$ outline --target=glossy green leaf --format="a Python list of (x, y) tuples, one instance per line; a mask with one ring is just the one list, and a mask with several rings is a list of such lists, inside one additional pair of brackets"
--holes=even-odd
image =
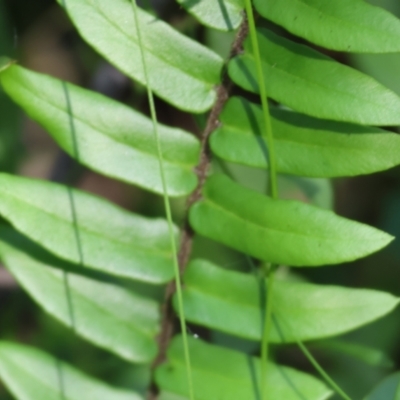
[[(29, 71), (18, 66), (13, 66), (0, 75), (0, 81), (11, 98), (27, 112), (29, 116), (41, 124), (53, 137), (65, 151), (80, 162), (101, 173), (145, 188), (163, 194), (157, 149), (151, 120), (126, 106), (98, 94), (41, 74)], [(197, 164), (200, 146), (198, 141), (194, 136), (179, 129), (175, 129), (160, 125), (159, 130), (163, 153), (165, 173), (170, 196), (188, 195), (196, 186), (197, 180), (193, 167)]]
[(0, 177), (0, 214), (12, 223), (14, 227), (56, 255), (74, 263), (115, 275), (152, 283), (164, 283), (173, 278), (172, 258), (170, 252), (170, 242), (167, 221), (160, 219), (150, 219), (130, 213), (102, 199), (84, 192), (53, 183), (8, 175), (3, 173)]
[(396, 372), (383, 380), (368, 396), (363, 399), (365, 400), (400, 400), (400, 372)]
[[(196, 400), (208, 400), (212, 399), (225, 400), (247, 400), (259, 398), (260, 373), (260, 362), (257, 358), (235, 351), (205, 343), (198, 339), (190, 338), (189, 342), (190, 346), (191, 366)], [(320, 400), (327, 399), (331, 394), (330, 390), (314, 377), (287, 367), (282, 367), (269, 362), (267, 376), (264, 378), (267, 382), (268, 397), (272, 399), (298, 400), (303, 398), (309, 400)], [(167, 357), (169, 361), (156, 370), (156, 380), (162, 391), (160, 400), (187, 400), (187, 379), (184, 358), (184, 352), (181, 337), (175, 337), (168, 351)]]
[(254, 257), (273, 263), (297, 266), (314, 266), (339, 263), (353, 260), (370, 254), (387, 245), (393, 238), (389, 235), (372, 227), (337, 216), (333, 212), (300, 202), (289, 200), (276, 200), (244, 188), (222, 175), (215, 175), (208, 179), (203, 191), (204, 199), (193, 206), (190, 211), (190, 222), (196, 232)]
[(4, 341), (0, 343), (0, 378), (18, 400), (124, 400), (142, 400), (142, 396), (124, 389), (114, 388), (100, 381), (89, 376), (61, 361), (41, 351), (28, 346)]
[[(142, 10), (138, 10), (138, 15), (143, 45), (149, 74), (150, 86), (157, 95), (181, 109), (194, 112), (202, 112), (210, 108), (214, 102), (216, 97), (214, 86), (219, 83), (221, 70), (223, 62), (220, 57), (203, 46), (179, 33), (162, 21)], [(84, 39), (111, 63), (130, 77), (145, 85), (145, 80), (136, 30), (135, 21), (131, 2), (127, 0), (57, 0), (66, 9), (74, 24)]]
[(182, 6), (186, 8), (188, 12), (192, 14), (200, 21), (204, 24), (212, 28), (225, 31), (233, 30), (239, 26), (243, 18), (244, 0), (177, 0)]
[[(328, 177), (351, 176), (371, 173), (384, 170), (400, 164), (400, 136), (380, 129), (347, 123), (318, 119), (294, 112), (271, 107), (272, 126), (276, 156), (277, 168), (279, 172), (296, 175), (312, 177)], [(261, 107), (242, 98), (231, 98), (220, 116), (222, 124), (211, 136), (211, 145), (213, 152), (224, 160), (235, 162), (254, 167), (268, 168), (268, 150), (263, 133), (263, 116)]]
[(266, 18), (283, 27), (292, 33), (320, 46), (339, 51), (347, 51), (365, 53), (387, 53), (400, 51), (400, 21), (392, 14), (383, 9), (359, 0), (337, 0), (333, 1), (319, 0), (279, 0), (275, 1), (255, 0), (254, 4), (259, 13)]
[(1, 228), (0, 233), (0, 256), (6, 267), (20, 284), (43, 309), (70, 328), (76, 333), (92, 343), (108, 350), (129, 361), (141, 363), (150, 363), (157, 354), (157, 347), (155, 339), (159, 329), (159, 315), (158, 304), (154, 301), (139, 296), (113, 283), (105, 282), (98, 278), (82, 276), (68, 271), (68, 264), (48, 253), (16, 232), (8, 228)]
[[(286, 280), (277, 280), (274, 287), (273, 310), (273, 326), (270, 336), (271, 342), (294, 342), (298, 340), (312, 340), (341, 334), (371, 322), (393, 310), (399, 304), (399, 299), (389, 294), (372, 290), (352, 289), (336, 286), (325, 286)], [(222, 269), (205, 260), (194, 260), (190, 265), (185, 275), (184, 299), (185, 315), (188, 321), (230, 334), (257, 341), (261, 340), (263, 328), (263, 300), (266, 296), (265, 287), (257, 276)], [(174, 304), (176, 309), (176, 298)]]
[[(265, 29), (259, 29), (258, 34), (263, 72), (265, 79), (267, 92), (270, 97), (286, 105), (295, 110), (315, 117), (371, 125), (400, 125), (400, 97), (371, 78), (320, 53), (304, 45), (298, 44), (279, 36)], [(250, 42), (247, 38), (245, 45), (245, 53), (233, 59), (229, 64), (229, 74), (235, 83), (247, 90), (257, 93), (259, 89), (257, 81), (256, 65)]]

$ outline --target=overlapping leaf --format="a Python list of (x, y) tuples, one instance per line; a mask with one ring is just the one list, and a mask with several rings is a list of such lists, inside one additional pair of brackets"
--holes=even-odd
[[(181, 109), (196, 112), (201, 112), (210, 108), (216, 97), (214, 86), (219, 83), (222, 64), (222, 59), (217, 55), (201, 45), (176, 31), (167, 24), (142, 10), (138, 10), (138, 16), (146, 61), (148, 67), (150, 86), (157, 95)], [(57, 0), (67, 11), (83, 38), (108, 60), (130, 77), (146, 85), (141, 60), (140, 48), (136, 32), (135, 19), (130, 1), (124, 0)]]
[[(235, 351), (204, 343), (200, 340), (189, 339), (193, 380), (197, 400), (208, 400), (212, 399), (225, 400), (235, 400), (254, 399), (258, 398), (261, 377), (260, 370), (260, 361), (256, 358)], [(287, 367), (282, 367), (269, 362), (267, 376), (262, 378), (267, 380), (268, 396), (272, 399), (296, 400), (303, 398), (310, 400), (320, 400), (327, 399), (331, 394), (330, 390), (314, 377)], [(167, 354), (168, 362), (156, 370), (156, 380), (162, 391), (160, 400), (187, 400), (188, 396), (183, 348), (181, 337), (175, 337)]]
[(170, 242), (167, 221), (160, 219), (150, 219), (130, 213), (104, 200), (84, 192), (53, 183), (8, 175), (3, 173), (0, 177), (0, 214), (12, 223), (16, 228), (51, 252), (68, 261), (115, 275), (152, 283), (164, 283), (173, 278), (172, 258), (170, 252)]
[(326, 340), (313, 344), (313, 348), (321, 349), (326, 352), (338, 353), (358, 360), (366, 364), (380, 368), (392, 368), (395, 364), (392, 358), (391, 358), (381, 349), (377, 348), (354, 342), (351, 342), (343, 340)]
[(206, 25), (216, 29), (227, 31), (237, 28), (241, 22), (243, 17), (244, 1), (242, 0), (178, 0), (178, 2), (203, 23)]
[[(0, 87), (0, 161), (0, 170), (5, 171), (14, 170), (17, 163), (18, 157), (14, 156), (19, 144), (19, 124), (20, 120), (17, 107), (7, 97)], [(12, 30), (8, 23), (9, 21), (8, 14), (4, 4), (4, 1), (0, 0), (0, 55), (12, 53)], [(0, 71), (4, 68), (6, 68), (9, 61), (1, 56), (0, 58)]]
[(400, 400), (400, 372), (396, 372), (385, 379), (366, 397), (365, 396), (364, 400)]
[[(352, 176), (371, 173), (387, 169), (400, 164), (400, 138), (397, 134), (387, 132), (380, 129), (352, 124), (313, 118), (297, 113), (272, 107), (270, 109), (278, 172), (302, 176), (324, 177)], [(211, 135), (211, 148), (220, 157), (225, 160), (255, 167), (268, 168), (268, 150), (263, 133), (263, 115), (260, 107), (241, 98), (231, 98), (221, 115), (222, 125)]]
[(114, 388), (81, 372), (65, 363), (41, 351), (28, 346), (2, 341), (0, 345), (0, 378), (18, 400), (99, 400), (142, 400), (141, 396), (133, 392), (126, 390)]
[(6, 266), (20, 284), (35, 300), (43, 308), (50, 314), (74, 330), (74, 332), (95, 344), (108, 350), (129, 361), (143, 363), (151, 362), (157, 352), (155, 337), (158, 332), (159, 315), (158, 304), (152, 300), (146, 299), (114, 284), (90, 277), (81, 276), (76, 273), (68, 272), (68, 264), (48, 253), (16, 232), (3, 227), (0, 231), (0, 256)]
[[(315, 117), (363, 124), (378, 125), (400, 125), (400, 98), (395, 94), (371, 78), (320, 53), (304, 45), (297, 44), (287, 39), (280, 37), (265, 29), (259, 29), (258, 36), (262, 61), (262, 68), (265, 79), (267, 92), (270, 97), (298, 111)], [(231, 61), (229, 65), (229, 73), (234, 82), (247, 90), (258, 93), (259, 89), (257, 81), (256, 64), (249, 39), (245, 43), (245, 53)]]
[[(95, 93), (44, 75), (32, 72), (17, 66), (12, 66), (0, 74), (0, 81), (10, 97), (47, 130), (65, 151), (80, 162), (103, 174), (135, 184), (158, 193), (163, 193), (157, 149), (151, 120), (128, 107)], [(188, 194), (196, 187), (197, 179), (192, 169), (198, 163), (199, 143), (193, 136), (181, 130), (160, 125), (159, 130), (164, 161), (165, 172), (169, 194), (175, 196)]]
[[(331, 286), (325, 286), (293, 281), (276, 281), (273, 294), (273, 326), (270, 336), (271, 342), (294, 342), (298, 340), (311, 340), (341, 334), (371, 322), (393, 310), (399, 304), (399, 299), (389, 294), (372, 290), (353, 289)], [(184, 278), (185, 283), (184, 296), (185, 317), (190, 321), (207, 327), (252, 340), (261, 340), (263, 329), (265, 293), (265, 284), (256, 276), (222, 269), (204, 260), (196, 260), (191, 262)], [(176, 299), (174, 299), (176, 309)]]
[(317, 0), (279, 0), (275, 1), (255, 0), (254, 5), (261, 15), (282, 26), (294, 34), (302, 37), (318, 45), (334, 50), (367, 53), (384, 53), (400, 51), (400, 22), (395, 16), (383, 9), (372, 5), (365, 1), (353, 0), (337, 0), (333, 1)]
[(387, 245), (393, 239), (390, 235), (369, 226), (340, 217), (330, 211), (321, 209), (311, 205), (292, 200), (275, 200), (244, 188), (222, 175), (215, 175), (208, 179), (203, 191), (204, 199), (190, 209), (190, 221), (192, 226), (198, 233), (260, 259), (270, 262), (295, 266), (314, 266), (339, 263), (356, 259), (370, 254)]

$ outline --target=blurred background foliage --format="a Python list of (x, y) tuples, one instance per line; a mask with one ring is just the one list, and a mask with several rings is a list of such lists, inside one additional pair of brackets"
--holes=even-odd
[[(80, 38), (59, 6), (52, 0), (0, 0), (0, 53), (16, 58), (21, 64), (34, 70), (52, 75), (100, 92), (128, 104), (144, 113), (148, 113), (146, 96), (142, 86), (129, 81), (86, 45)], [(128, 209), (147, 215), (163, 215), (163, 207), (160, 197), (92, 172), (76, 164), (58, 149), (50, 137), (36, 124), (23, 115), (5, 96), (0, 90), (0, 167), (2, 171), (9, 171), (28, 176), (68, 183), (107, 198)], [(130, 365), (78, 338), (71, 332), (40, 310), (17, 285), (4, 269), (0, 266), (0, 338), (28, 343), (43, 349), (110, 383), (144, 391), (149, 379), (149, 368)], [(310, 349), (338, 383), (356, 400), (365, 396), (377, 382), (400, 367), (400, 309), (378, 322), (340, 338), (310, 344)], [(324, 208), (333, 208), (341, 215), (376, 226), (400, 238), (400, 167), (389, 171), (368, 176), (333, 181), (280, 177), (281, 196), (315, 203)], [(292, 277), (321, 283), (386, 290), (400, 297), (400, 240), (396, 240), (390, 247), (373, 256), (351, 264), (310, 270), (297, 269)], [(142, 0), (141, 4), (189, 36), (196, 38), (226, 58), (234, 34), (217, 32), (201, 26), (172, 0)], [(329, 52), (330, 56), (370, 74), (400, 95), (400, 54), (384, 55), (347, 55)], [(245, 257), (227, 248), (203, 238), (196, 238), (194, 255), (212, 260), (227, 268), (245, 270), (250, 268)], [(184, 128), (198, 135), (206, 116), (192, 116), (176, 110), (161, 100), (156, 100), (160, 122)], [(224, 164), (215, 159), (213, 169), (227, 172), (243, 184), (256, 190), (265, 191), (266, 171)], [(223, 345), (251, 352), (257, 352), (257, 344), (236, 339), (220, 333), (207, 331), (191, 325), (190, 333)], [(297, 348), (276, 346), (274, 355), (282, 362), (313, 373), (312, 368)], [(369, 0), (374, 4), (384, 7), (400, 17), (400, 2), (396, 0)], [(178, 224), (185, 214), (185, 199), (173, 200), (174, 216)], [(0, 400), (11, 400), (0, 381)], [(145, 288), (149, 295), (159, 296), (161, 291)], [(289, 273), (289, 269), (282, 269), (281, 274)], [(388, 127), (396, 132), (398, 127)]]

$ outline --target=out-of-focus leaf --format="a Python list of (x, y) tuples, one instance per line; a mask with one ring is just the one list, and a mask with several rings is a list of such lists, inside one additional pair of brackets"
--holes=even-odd
[(359, 344), (360, 343), (354, 343), (341, 340), (328, 340), (322, 342), (313, 344), (313, 347), (329, 351), (341, 353), (350, 357), (358, 359), (363, 362), (372, 366), (377, 367), (390, 368), (394, 366), (394, 361), (387, 356), (382, 350)]
[(86, 375), (80, 371), (41, 351), (28, 346), (2, 341), (0, 345), (0, 378), (18, 400), (108, 400), (142, 400), (141, 396), (133, 392), (126, 390), (114, 388)]
[[(366, 75), (347, 66), (343, 65), (324, 55), (304, 45), (298, 44), (279, 36), (265, 29), (259, 29), (258, 34), (263, 72), (267, 92), (270, 97), (298, 111), (315, 117), (371, 125), (400, 125), (400, 98), (394, 93)], [(235, 83), (247, 90), (258, 93), (259, 87), (257, 80), (256, 64), (250, 42), (247, 38), (245, 45), (245, 53), (233, 59), (229, 64), (229, 74)]]
[(1, 72), (9, 68), (15, 61), (7, 57), (2, 57), (4, 56), (0, 57), (0, 72)]
[(225, 31), (233, 30), (239, 26), (243, 18), (244, 0), (177, 0), (182, 6), (186, 8), (188, 12), (192, 14), (200, 21), (209, 27)]
[[(323, 178), (313, 178), (301, 177), (292, 175), (278, 174), (277, 177), (279, 197), (282, 199), (298, 200), (315, 205), (322, 208), (333, 210), (333, 192), (331, 179)], [(227, 172), (229, 177), (239, 184), (249, 189), (265, 194), (268, 192), (268, 175), (265, 169), (254, 168), (235, 163), (224, 162), (223, 167), (220, 171)], [(220, 163), (215, 166), (221, 165)]]
[(332, 183), (329, 179), (319, 178), (311, 178), (282, 175), (278, 177), (278, 183), (280, 198), (285, 199), (300, 200), (314, 205), (320, 208), (331, 210), (333, 209), (334, 204)]
[(6, 174), (0, 174), (0, 214), (12, 223), (14, 227), (57, 256), (77, 264), (119, 276), (157, 284), (166, 282), (173, 278), (173, 270), (168, 225), (166, 221), (161, 219), (150, 219), (130, 213), (102, 199), (84, 192), (53, 183), (13, 176)]
[(391, 54), (349, 54), (349, 60), (351, 64), (361, 71), (371, 76), (379, 82), (392, 90), (400, 96), (400, 81), (398, 78), (398, 72), (400, 69), (400, 53), (393, 53)]
[[(277, 168), (279, 172), (296, 175), (314, 177), (327, 177), (352, 176), (371, 173), (387, 169), (400, 164), (400, 136), (380, 129), (352, 124), (318, 119), (294, 112), (271, 107), (272, 126), (276, 156)], [(213, 152), (223, 159), (231, 162), (235, 162), (250, 166), (264, 168), (268, 168), (268, 149), (263, 133), (263, 117), (261, 107), (241, 98), (231, 98), (222, 113), (221, 118), (222, 125), (211, 135), (211, 145)]]
[(355, 0), (337, 0), (333, 1), (317, 0), (279, 0), (275, 1), (255, 0), (254, 5), (261, 15), (282, 26), (292, 33), (302, 37), (320, 46), (339, 51), (349, 51), (357, 53), (387, 53), (400, 51), (400, 21), (392, 14), (381, 8), (369, 4), (365, 1)]
[[(173, 29), (169, 25), (144, 11), (139, 9), (138, 17), (151, 88), (157, 95), (181, 109), (194, 112), (203, 112), (210, 108), (214, 102), (216, 97), (214, 86), (219, 83), (221, 70), (223, 63), (222, 59), (217, 55), (198, 43), (186, 37)], [(57, 0), (67, 11), (83, 38), (111, 63), (130, 77), (144, 84), (146, 83), (141, 61), (141, 56), (134, 16), (131, 2), (126, 0)]]
[(400, 372), (396, 372), (385, 379), (366, 397), (365, 396), (364, 400), (400, 400)]
[[(212, 399), (229, 400), (257, 399), (259, 395), (260, 377), (260, 359), (239, 352), (208, 344), (189, 337), (192, 376), (197, 400), (208, 400)], [(297, 400), (303, 398), (310, 400), (321, 400), (326, 399), (332, 394), (328, 388), (314, 377), (287, 367), (282, 367), (269, 362), (267, 376), (265, 377), (269, 398), (274, 399)], [(175, 337), (168, 351), (167, 357), (169, 361), (156, 370), (156, 380), (162, 391), (160, 400), (188, 400), (187, 378), (182, 341), (180, 337)]]
[(5, 228), (0, 229), (0, 256), (8, 269), (22, 286), (35, 300), (46, 311), (89, 341), (112, 352), (129, 361), (144, 363), (151, 362), (157, 352), (157, 346), (155, 340), (159, 327), (159, 317), (158, 304), (154, 301), (142, 297), (114, 284), (68, 272), (68, 265), (40, 248), (11, 229)]
[[(0, 171), (10, 171), (14, 170), (19, 158), (17, 154), (20, 136), (18, 127), (20, 119), (18, 109), (7, 97), (0, 86)], [(8, 22), (9, 22), (8, 14), (3, 0), (0, 0), (0, 72), (10, 66), (14, 62), (3, 55), (12, 56), (12, 30)]]
[[(277, 280), (274, 287), (274, 296), (272, 309), (274, 325), (270, 335), (271, 342), (294, 342), (298, 340), (309, 340), (338, 335), (359, 327), (387, 314), (394, 309), (399, 302), (399, 299), (387, 293), (369, 290), (317, 285), (308, 283), (284, 280)], [(191, 322), (241, 337), (258, 341), (262, 338), (265, 294), (265, 284), (257, 276), (222, 269), (204, 260), (196, 260), (191, 262), (184, 278), (185, 285), (184, 296), (185, 317)], [(177, 304), (174, 298), (175, 308)]]
[[(65, 151), (80, 162), (99, 172), (140, 186), (158, 193), (163, 193), (157, 149), (151, 120), (130, 108), (98, 94), (41, 74), (35, 73), (17, 66), (13, 66), (0, 74), (0, 81), (10, 97), (27, 112), (29, 116), (44, 126)], [(186, 195), (194, 189), (197, 183), (196, 175), (192, 170), (197, 163), (199, 151), (199, 142), (194, 136), (181, 130), (159, 125), (159, 131), (164, 161), (164, 165), (169, 195), (173, 196)]]
[(204, 199), (193, 206), (190, 211), (190, 222), (196, 232), (257, 258), (273, 263), (297, 266), (314, 266), (339, 263), (353, 260), (370, 254), (387, 245), (393, 238), (389, 235), (372, 227), (340, 217), (330, 211), (297, 201), (274, 199), (244, 188), (222, 175), (215, 175), (208, 179), (203, 191)]

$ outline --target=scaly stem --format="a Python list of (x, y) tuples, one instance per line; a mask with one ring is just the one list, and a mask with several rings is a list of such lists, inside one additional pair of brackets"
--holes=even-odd
[[(246, 11), (248, 20), (250, 35), (257, 72), (261, 103), (263, 112), (264, 130), (267, 143), (268, 151), (269, 183), (269, 193), (273, 199), (278, 198), (278, 191), (276, 167), (276, 160), (274, 148), (274, 142), (268, 103), (267, 93), (262, 68), (261, 59), (253, 10), (251, 0), (246, 0)], [(266, 286), (267, 295), (266, 300), (265, 320), (263, 330), (261, 346), (261, 384), (260, 391), (262, 400), (267, 400), (266, 378), (269, 348), (269, 339), (271, 327), (272, 309), (273, 289), (276, 266), (272, 265), (267, 273), (268, 275)]]
[(190, 356), (188, 343), (186, 323), (184, 314), (181, 284), (177, 247), (175, 240), (170, 202), (169, 200), (166, 181), (161, 143), (158, 128), (158, 124), (154, 100), (152, 90), (151, 90), (145, 55), (143, 48), (136, 1), (132, 0), (132, 6), (135, 20), (136, 32), (140, 49), (142, 63), (151, 116), (157, 149), (159, 162), (160, 174), (162, 183), (164, 204), (169, 228), (169, 232), (173, 257), (176, 290), (177, 294), (180, 322), (183, 341), (187, 378), (189, 397), (190, 400), (194, 400), (194, 393), (191, 368)]

